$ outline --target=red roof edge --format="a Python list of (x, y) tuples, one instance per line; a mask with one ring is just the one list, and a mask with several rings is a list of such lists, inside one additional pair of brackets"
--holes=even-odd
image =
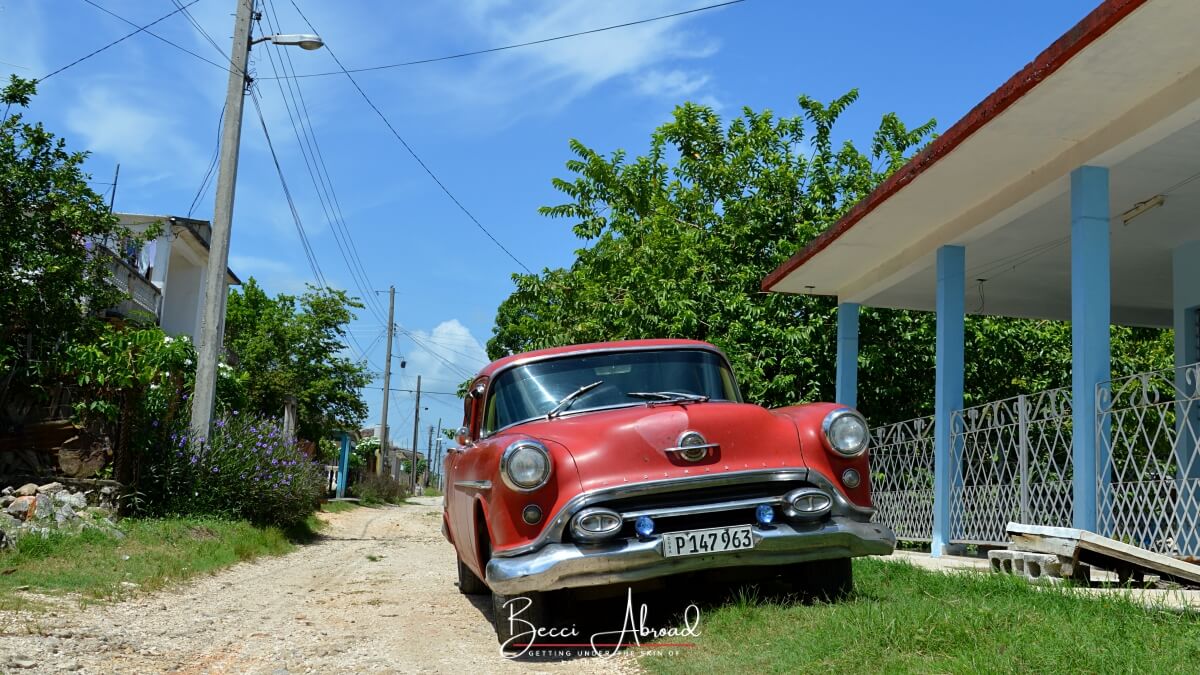
[(761, 284), (762, 291), (771, 291), (772, 287), (827, 247), (873, 210), (948, 154), (992, 119), (996, 117), (1057, 70), (1074, 56), (1148, 0), (1106, 0), (975, 107), (971, 111), (854, 206), (837, 222), (764, 278)]

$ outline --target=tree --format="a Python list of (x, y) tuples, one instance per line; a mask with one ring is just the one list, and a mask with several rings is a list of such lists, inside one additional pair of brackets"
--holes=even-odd
[(0, 127), (0, 410), (11, 397), (23, 398), (53, 378), (68, 347), (95, 335), (101, 323), (95, 316), (99, 310), (115, 306), (125, 297), (111, 282), (111, 259), (100, 252), (98, 242), (119, 241), (130, 236), (110, 213), (102, 198), (90, 189), (82, 167), (88, 153), (68, 151), (66, 141), (45, 130), (41, 124), (26, 122), (22, 113), (36, 92), (35, 82), (12, 77), (0, 96), (5, 111)]
[[(488, 353), (493, 358), (534, 348), (590, 341), (655, 337), (695, 338), (713, 342), (729, 355), (747, 398), (769, 406), (834, 398), (836, 307), (833, 298), (762, 293), (760, 283), (767, 274), (837, 220), (933, 136), (933, 119), (911, 130), (893, 114), (884, 115), (866, 153), (847, 140), (835, 146), (837, 120), (858, 96), (854, 90), (826, 105), (802, 95), (798, 100), (802, 115), (786, 118), (746, 108), (726, 126), (709, 107), (688, 103), (677, 107), (671, 120), (653, 132), (648, 153), (630, 160), (623, 150), (604, 156), (574, 139), (569, 145), (574, 157), (565, 164), (574, 178), (552, 180), (569, 201), (540, 209), (542, 215), (570, 220), (574, 233), (585, 242), (570, 268), (514, 275), (516, 291), (499, 306)], [(879, 423), (931, 412), (935, 321), (930, 313), (867, 309), (862, 320), (859, 407)], [(968, 349), (982, 358), (971, 360), (966, 380), (968, 400), (985, 400), (1069, 382), (1069, 329), (1062, 324), (986, 317), (968, 320)], [(1118, 352), (1139, 359), (1136, 345), (1123, 352), (1124, 339), (1135, 333), (1118, 331)], [(1137, 333), (1140, 340), (1162, 341), (1161, 333)]]
[(310, 287), (301, 297), (282, 294), (270, 299), (252, 277), (241, 290), (230, 289), (225, 328), (225, 344), (235, 368), (246, 374), (249, 404), (264, 415), (279, 416), (289, 395), (296, 397), (298, 404), (298, 436), (309, 439), (325, 438), (340, 430), (359, 427), (369, 411), (359, 391), (371, 382), (364, 363), (341, 356), (345, 349), (346, 326), (353, 317), (352, 310), (362, 308), (361, 304), (339, 289)]

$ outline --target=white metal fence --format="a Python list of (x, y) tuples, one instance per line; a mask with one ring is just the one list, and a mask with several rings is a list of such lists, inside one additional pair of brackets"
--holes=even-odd
[(930, 541), (933, 527), (934, 473), (934, 422), (931, 416), (918, 418), (876, 428), (873, 432), (873, 442), (870, 458), (872, 500), (876, 510), (875, 520), (890, 525), (898, 539), (912, 541)]
[(1168, 554), (1200, 555), (1200, 388), (1200, 363), (1169, 370), (1140, 374), (1103, 383), (1097, 389), (1098, 412), (1096, 428), (1098, 453), (1097, 514), (1098, 529), (1106, 536)]
[(1071, 393), (1069, 389), (1059, 388), (983, 404), (957, 411), (952, 416), (951, 467), (950, 542), (958, 543), (1002, 544), (1007, 542), (1006, 524), (1011, 521), (1042, 525), (1069, 526), (1072, 520)]

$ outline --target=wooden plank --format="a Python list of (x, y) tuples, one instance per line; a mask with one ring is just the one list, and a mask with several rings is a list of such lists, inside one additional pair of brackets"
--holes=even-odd
[[(1122, 563), (1147, 570), (1159, 575), (1200, 585), (1200, 566), (1128, 544), (1081, 529), (1030, 525), (1009, 522), (1007, 531), (1016, 549), (1076, 556), (1083, 550), (1099, 555), (1107, 561), (1117, 561), (1116, 567)], [(1096, 566), (1105, 567), (1101, 562)]]

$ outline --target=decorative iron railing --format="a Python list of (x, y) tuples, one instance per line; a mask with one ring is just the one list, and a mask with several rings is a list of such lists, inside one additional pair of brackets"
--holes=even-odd
[(1040, 525), (1069, 526), (1072, 520), (1072, 447), (1071, 392), (1067, 387), (986, 403), (952, 413), (951, 456), (950, 541), (956, 543), (1001, 544), (1007, 543), (1006, 524), (1011, 521)]
[(1162, 553), (1200, 556), (1200, 385), (1200, 362), (1179, 368), (1135, 375), (1103, 383), (1097, 387), (1097, 523), (1101, 534)]
[(875, 520), (892, 528), (898, 539), (912, 541), (930, 541), (933, 525), (934, 475), (934, 424), (931, 416), (912, 419), (874, 429), (870, 460), (872, 500), (876, 510)]

